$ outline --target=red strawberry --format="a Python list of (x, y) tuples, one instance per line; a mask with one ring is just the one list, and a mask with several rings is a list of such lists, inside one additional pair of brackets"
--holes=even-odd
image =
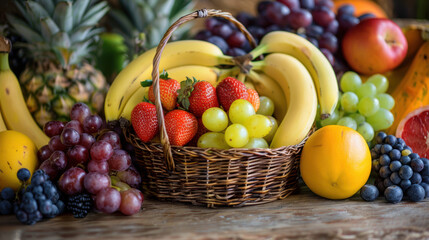
[(195, 146), (197, 146), (198, 139), (204, 134), (210, 131), (203, 125), (202, 118), (197, 118), (198, 124), (198, 128), (197, 132), (191, 141), (190, 141), (188, 145)]
[(253, 106), (255, 110), (255, 112), (259, 109), (260, 103), (259, 95), (256, 90), (249, 88), (247, 89), (248, 95), (248, 96), (246, 100), (250, 102)]
[(178, 92), (179, 93), (178, 100), (182, 107), (194, 114), (197, 117), (201, 117), (204, 111), (212, 107), (220, 107), (217, 99), (216, 90), (214, 86), (210, 83), (206, 81), (197, 81), (194, 77), (194, 81), (187, 77), (187, 80), (180, 83), (181, 87)]
[[(180, 89), (180, 84), (177, 80), (169, 78), (167, 72), (163, 72), (160, 76), (159, 87), (160, 85), (160, 95), (162, 106), (168, 111), (170, 111), (176, 108), (177, 102), (177, 97), (178, 95), (177, 90)], [(153, 84), (151, 84), (149, 88), (148, 95), (149, 100), (153, 103), (155, 103), (155, 97), (153, 89)], [(146, 86), (152, 82), (149, 79), (148, 84), (142, 86)]]
[(131, 123), (137, 135), (143, 142), (147, 142), (151, 141), (153, 137), (157, 134), (159, 129), (158, 122), (155, 105), (151, 103), (145, 102), (141, 102), (135, 106), (131, 113)]
[(198, 124), (197, 120), (193, 114), (189, 112), (182, 110), (177, 109), (172, 111), (171, 111), (166, 114), (164, 119), (167, 133), (171, 145), (179, 146), (183, 146), (189, 142), (193, 138), (197, 132), (198, 128)]
[(235, 100), (240, 99), (247, 99), (248, 95), (247, 89), (243, 82), (231, 77), (227, 77), (218, 84), (216, 88), (216, 91), (218, 99), (221, 105), (224, 109), (226, 111), (228, 111), (230, 106)]

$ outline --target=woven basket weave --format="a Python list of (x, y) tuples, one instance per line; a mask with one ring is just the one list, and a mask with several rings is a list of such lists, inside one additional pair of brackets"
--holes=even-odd
[(155, 102), (160, 129), (160, 137), (161, 143), (144, 143), (138, 138), (129, 122), (122, 122), (122, 127), (124, 131), (126, 140), (134, 146), (137, 164), (141, 170), (144, 193), (162, 200), (183, 202), (210, 207), (223, 206), (242, 206), (259, 204), (285, 198), (296, 190), (298, 185), (298, 170), (300, 154), (306, 138), (300, 144), (273, 149), (231, 149), (225, 150), (200, 148), (189, 146), (180, 147), (170, 145), (167, 137), (159, 92), (159, 62), (161, 54), (173, 31), (182, 24), (193, 19), (208, 17), (221, 17), (230, 21), (244, 33), (252, 46), (256, 46), (254, 39), (243, 26), (231, 14), (215, 10), (209, 10), (203, 9), (184, 16), (170, 27), (159, 44), (154, 59), (152, 77), (154, 83)]

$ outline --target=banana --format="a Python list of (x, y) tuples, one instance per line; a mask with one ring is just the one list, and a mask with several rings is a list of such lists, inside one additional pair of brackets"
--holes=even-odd
[(264, 36), (261, 41), (259, 47), (255, 48), (250, 54), (255, 58), (262, 54), (269, 53), (282, 53), (290, 55), (301, 61), (311, 75), (316, 89), (320, 106), (321, 119), (327, 118), (334, 111), (338, 101), (339, 93), (338, 85), (335, 73), (331, 65), (321, 51), (311, 43), (305, 39), (293, 33), (281, 31), (274, 31)]
[(0, 112), (0, 132), (8, 130), (7, 129), (7, 128), (5, 124), (4, 120), (1, 114), (1, 109)]
[[(131, 62), (126, 68), (121, 71), (112, 84), (106, 96), (105, 103), (105, 115), (107, 122), (118, 118), (129, 98), (134, 94), (136, 90), (140, 88), (140, 82), (151, 78), (153, 59), (157, 50), (155, 48), (147, 51)], [(196, 40), (185, 40), (168, 43), (165, 47), (161, 56), (159, 68), (161, 70), (180, 66), (197, 64), (203, 66), (230, 65), (234, 65), (232, 57), (224, 56), (221, 50), (215, 45), (208, 42)]]
[[(10, 69), (8, 59), (8, 54), (9, 50), (5, 51), (2, 47), (0, 50), (0, 105), (1, 113), (8, 129), (18, 131), (28, 136), (35, 144), (39, 148), (49, 143), (49, 137), (41, 130), (29, 111), (25, 102), (18, 80), (15, 75)], [(6, 40), (0, 36), (0, 41), (4, 41)]]
[(281, 122), (275, 135), (271, 143), (271, 148), (276, 148), (284, 146), (294, 145), (300, 143), (306, 136), (312, 127), (314, 122), (317, 110), (317, 96), (312, 78), (305, 66), (298, 60), (290, 55), (279, 53), (271, 53), (262, 61), (252, 63), (254, 69), (263, 71), (267, 75), (276, 81), (284, 92), (289, 92), (289, 99), (288, 108), (285, 116)]
[[(180, 82), (186, 80), (186, 77), (194, 77), (198, 80), (202, 80), (210, 82), (213, 86), (217, 85), (218, 78), (222, 76), (228, 75), (231, 70), (229, 69), (219, 69), (215, 67), (210, 67), (195, 65), (186, 65), (168, 69), (166, 69), (170, 78), (178, 80)], [(126, 103), (124, 109), (119, 116), (130, 120), (131, 112), (136, 105), (144, 99), (148, 97), (148, 87), (141, 87), (136, 91), (135, 91)]]
[[(281, 122), (286, 114), (287, 110), (287, 105), (289, 102), (289, 91), (283, 91), (278, 82), (273, 79), (262, 72), (257, 72), (253, 70), (249, 70), (251, 71), (247, 75), (248, 77), (245, 83), (250, 81), (253, 85), (255, 90), (257, 91), (260, 96), (265, 96), (270, 98), (274, 103), (275, 107), (274, 116), (278, 122)], [(288, 83), (283, 83), (286, 84)]]

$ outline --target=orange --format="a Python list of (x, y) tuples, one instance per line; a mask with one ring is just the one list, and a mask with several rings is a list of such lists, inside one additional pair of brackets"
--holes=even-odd
[(369, 148), (363, 137), (356, 131), (347, 127), (335, 125), (329, 125), (319, 129), (309, 137), (303, 148), (300, 163), (300, 170), (302, 178), (311, 191), (320, 196), (330, 199), (344, 199), (352, 196), (367, 182), (371, 169), (371, 157)]
[(386, 12), (375, 2), (368, 0), (335, 0), (334, 3), (334, 7), (333, 11), (336, 13), (338, 8), (342, 5), (345, 4), (350, 4), (354, 6), (355, 8), (355, 15), (358, 16), (365, 13), (372, 13), (377, 17), (384, 18), (388, 18)]

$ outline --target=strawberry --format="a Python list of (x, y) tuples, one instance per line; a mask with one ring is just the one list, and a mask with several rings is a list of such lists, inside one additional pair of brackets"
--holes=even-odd
[(197, 132), (191, 141), (190, 141), (188, 145), (195, 146), (197, 146), (198, 139), (204, 134), (210, 131), (203, 125), (202, 118), (197, 118), (198, 124), (198, 128)]
[(216, 91), (218, 99), (221, 105), (224, 109), (226, 111), (228, 111), (230, 106), (235, 100), (240, 99), (247, 99), (248, 95), (247, 89), (243, 82), (231, 77), (227, 77), (218, 84), (216, 88)]
[(154, 104), (146, 102), (141, 102), (134, 107), (131, 113), (131, 123), (137, 135), (143, 142), (147, 142), (151, 141), (153, 137), (157, 134), (159, 130), (158, 121), (156, 113), (156, 109)]
[[(168, 73), (164, 71), (160, 76), (159, 86), (160, 88), (160, 93), (161, 103), (163, 107), (164, 108), (168, 111), (172, 110), (176, 107), (177, 103), (177, 95), (178, 97), (177, 91), (180, 87), (180, 83), (176, 80), (168, 77)], [(149, 100), (153, 103), (155, 103), (155, 96), (154, 94), (152, 80), (147, 80), (141, 83), (143, 87), (149, 86), (148, 96)]]
[(166, 114), (164, 119), (167, 133), (171, 145), (179, 146), (183, 146), (189, 142), (193, 138), (197, 132), (198, 128), (198, 124), (197, 120), (193, 114), (184, 110), (176, 109), (171, 111)]
[(216, 90), (214, 86), (210, 83), (206, 81), (197, 81), (195, 78), (192, 80), (188, 78), (180, 83), (181, 87), (178, 91), (179, 95), (178, 100), (182, 107), (192, 113), (197, 117), (201, 117), (204, 111), (212, 107), (220, 107), (217, 99)]
[(260, 104), (260, 102), (259, 95), (256, 90), (249, 88), (247, 89), (248, 95), (248, 96), (246, 100), (250, 102), (253, 106), (255, 110), (256, 113), (259, 108)]

